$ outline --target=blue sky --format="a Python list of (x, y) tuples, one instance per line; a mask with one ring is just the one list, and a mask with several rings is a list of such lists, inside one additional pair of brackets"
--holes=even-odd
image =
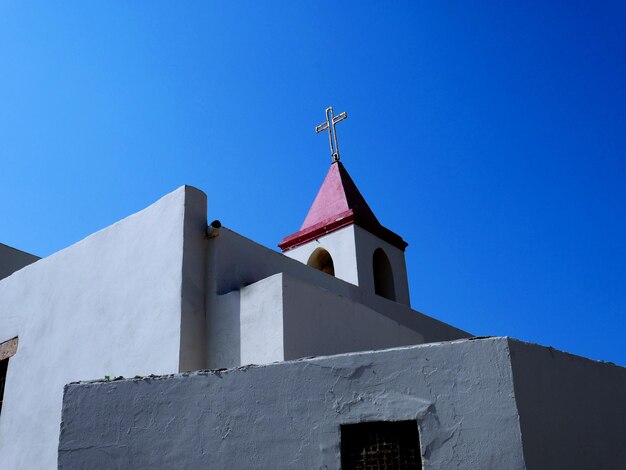
[(196, 186), (208, 193), (209, 217), (271, 248), (299, 228), (330, 164), (327, 138), (313, 133), (329, 104), (350, 116), (337, 127), (343, 162), (381, 222), (408, 240), (407, 258), (413, 307), (479, 335), (507, 335), (593, 358), (626, 364), (626, 15), (624, 2), (273, 2), (31, 2), (4, 0), (0, 6), (0, 241), (44, 257), (146, 206), (184, 183)]

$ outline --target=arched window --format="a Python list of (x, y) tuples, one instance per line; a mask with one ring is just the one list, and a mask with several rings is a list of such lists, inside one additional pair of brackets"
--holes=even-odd
[(376, 294), (391, 300), (396, 300), (394, 283), (392, 270), (390, 262), (386, 254), (381, 248), (377, 248), (373, 255), (373, 268), (375, 292)]
[(334, 264), (330, 253), (326, 250), (322, 248), (316, 248), (311, 255), (308, 260), (307, 265), (331, 275), (335, 276)]

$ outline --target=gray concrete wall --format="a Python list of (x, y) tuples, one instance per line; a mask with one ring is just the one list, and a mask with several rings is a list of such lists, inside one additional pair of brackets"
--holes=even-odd
[(510, 340), (510, 349), (516, 399), (520, 416), (525, 459), (529, 469), (564, 469), (571, 470), (604, 469), (609, 470), (626, 469), (626, 369), (612, 364), (598, 362), (536, 345)]
[(107, 374), (128, 376), (172, 373), (184, 368), (187, 358), (193, 366), (193, 357), (202, 357), (204, 351), (192, 351), (198, 343), (182, 344), (192, 335), (189, 328), (202, 322), (204, 301), (203, 292), (193, 287), (204, 282), (192, 260), (184, 259), (184, 248), (197, 243), (198, 221), (188, 224), (186, 218), (200, 216), (204, 195), (191, 187), (182, 187), (145, 209), (59, 252), (37, 262), (0, 281), (0, 342), (19, 336), (18, 352), (10, 359), (0, 423), (0, 467), (20, 469), (55, 468), (56, 464), (63, 387), (68, 381), (103, 377)]
[(0, 243), (0, 280), (5, 278), (17, 271), (30, 264), (31, 264), (40, 259), (40, 258), (34, 255), (27, 253), (4, 244)]
[(59, 469), (162, 468), (269, 469), (338, 469), (340, 465), (340, 425), (364, 421), (417, 419), (419, 426), (422, 453), (425, 469), (524, 469), (518, 413), (515, 406), (507, 338), (492, 338), (426, 345), (383, 351), (317, 358), (228, 371), (69, 385), (65, 390), (59, 454)]

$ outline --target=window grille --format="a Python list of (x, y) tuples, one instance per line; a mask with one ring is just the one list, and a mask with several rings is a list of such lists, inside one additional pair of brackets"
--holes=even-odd
[(385, 422), (370, 422), (345, 425), (341, 425), (341, 450), (342, 470), (422, 470), (418, 429), (416, 420), (409, 421)]
[(1, 413), (5, 384), (6, 376), (8, 365), (8, 359), (5, 359), (0, 361), (0, 411)]
[(7, 341), (0, 343), (0, 412), (1, 412), (3, 401), (5, 385), (9, 358), (16, 354), (18, 343), (18, 339), (19, 338), (15, 337)]

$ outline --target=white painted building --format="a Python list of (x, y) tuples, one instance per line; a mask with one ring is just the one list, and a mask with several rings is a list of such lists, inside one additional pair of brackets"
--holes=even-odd
[(281, 242), (282, 255), (225, 228), (207, 227), (206, 195), (197, 189), (184, 185), (147, 208), (43, 260), (0, 245), (0, 319), (0, 363), (7, 367), (0, 421), (0, 461), (5, 469), (56, 468), (63, 388), (68, 382), (106, 377), (146, 375), (232, 367), (250, 363), (263, 364), (306, 357), (394, 347), (467, 338), (469, 334), (411, 309), (404, 256), (405, 241), (378, 222), (341, 163), (334, 162), (301, 229)]

